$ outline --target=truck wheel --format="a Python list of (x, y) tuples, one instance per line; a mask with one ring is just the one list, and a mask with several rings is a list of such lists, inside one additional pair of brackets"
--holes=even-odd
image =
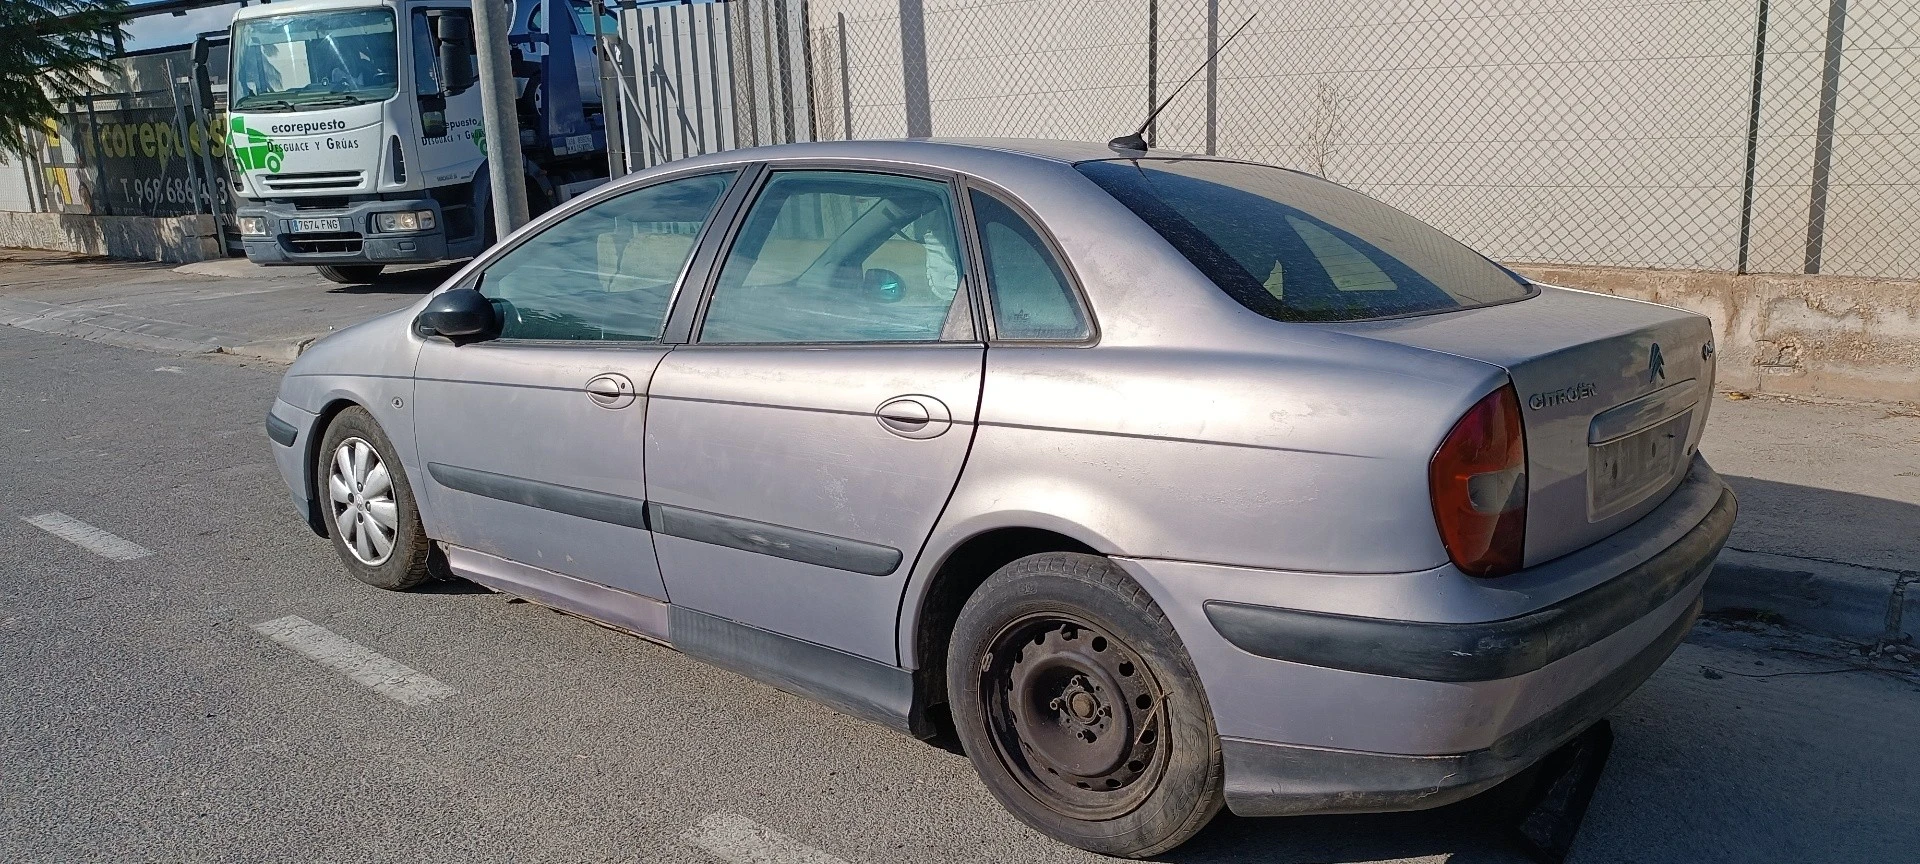
[(341, 284), (364, 284), (372, 282), (384, 270), (384, 265), (344, 265), (340, 266), (319, 266), (315, 268), (321, 276), (329, 281)]
[(334, 547), (349, 571), (363, 583), (389, 590), (407, 590), (437, 577), (437, 562), (430, 540), (425, 535), (408, 478), (394, 454), (394, 447), (367, 410), (354, 405), (339, 413), (329, 425), (320, 446), (315, 473), (319, 496)]
[(964, 749), (989, 790), (1017, 818), (1048, 836), (1093, 852), (1130, 857), (1152, 856), (1184, 843), (1208, 823), (1223, 804), (1223, 763), (1217, 735), (1197, 674), (1166, 617), (1140, 587), (1102, 557), (1071, 553), (1046, 553), (1016, 560), (991, 576), (963, 607), (951, 639), (947, 671), (953, 720)]

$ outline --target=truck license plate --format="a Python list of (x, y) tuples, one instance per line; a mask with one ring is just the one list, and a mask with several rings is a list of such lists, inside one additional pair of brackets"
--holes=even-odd
[(1612, 441), (1590, 446), (1589, 455), (1590, 520), (1598, 521), (1630, 507), (1670, 480), (1677, 471), (1691, 425), (1691, 410), (1676, 417)]
[(296, 232), (334, 232), (340, 230), (340, 220), (336, 218), (303, 218), (294, 220)]

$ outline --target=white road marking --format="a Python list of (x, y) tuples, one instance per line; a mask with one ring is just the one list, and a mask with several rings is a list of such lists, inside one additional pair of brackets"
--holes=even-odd
[(842, 860), (773, 831), (745, 817), (729, 813), (715, 813), (706, 817), (694, 828), (683, 835), (683, 839), (716, 856), (734, 864), (847, 864)]
[(153, 371), (180, 374), (185, 374), (185, 370), (183, 368), (175, 366), (162, 366), (154, 369)]
[(28, 523), (84, 549), (111, 560), (126, 561), (148, 556), (153, 554), (150, 550), (60, 512), (49, 512), (25, 518)]
[(289, 616), (253, 625), (253, 629), (299, 654), (338, 672), (378, 693), (406, 705), (419, 706), (455, 694), (454, 689), (428, 676), (298, 616)]

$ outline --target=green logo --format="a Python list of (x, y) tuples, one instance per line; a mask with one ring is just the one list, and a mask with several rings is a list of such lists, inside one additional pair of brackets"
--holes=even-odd
[(265, 170), (278, 173), (283, 165), (284, 151), (282, 147), (257, 130), (246, 127), (243, 117), (235, 116), (231, 118), (228, 147), (238, 165), (244, 170)]
[(478, 148), (484, 151), (486, 147), (485, 132), (483, 127), (476, 127), (469, 137)]

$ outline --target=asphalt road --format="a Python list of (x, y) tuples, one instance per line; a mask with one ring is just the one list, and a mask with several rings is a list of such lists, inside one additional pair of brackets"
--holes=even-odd
[[(424, 593), (389, 594), (352, 582), (290, 508), (260, 425), (282, 367), (221, 356), (175, 357), (0, 326), (0, 862), (257, 861), (1039, 862), (1096, 860), (1031, 833), (997, 808), (962, 758), (610, 630), (455, 582)], [(1810, 639), (1705, 626), (1614, 718), (1618, 744), (1573, 858), (1580, 862), (1920, 861), (1919, 678), (1858, 669)], [(1454, 809), (1429, 814), (1265, 820), (1224, 819), (1164, 860), (1184, 862), (1520, 861), (1498, 834)], [(254, 630), (295, 615), (441, 684), (422, 704), (403, 704)], [(59, 537), (59, 513), (139, 547), (113, 546), (100, 534)]]

